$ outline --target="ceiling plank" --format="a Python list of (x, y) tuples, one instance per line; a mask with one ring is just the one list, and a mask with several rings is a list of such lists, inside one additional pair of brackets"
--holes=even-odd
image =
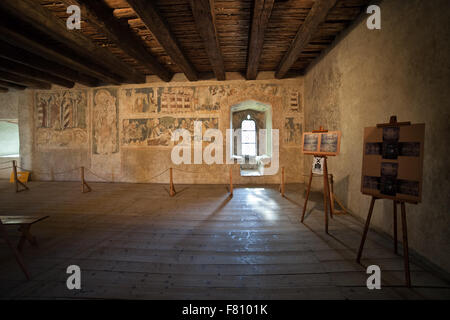
[(0, 70), (6, 71), (14, 74), (21, 75), (37, 80), (41, 80), (47, 82), (55, 84), (68, 88), (73, 88), (75, 84), (74, 82), (59, 77), (27, 66), (4, 58), (0, 58)]
[(256, 79), (257, 74), (263, 48), (265, 31), (268, 24), (273, 7), (274, 3), (274, 0), (254, 0), (254, 6), (250, 37), (248, 59), (247, 65), (246, 80), (252, 80)]
[(51, 89), (51, 84), (46, 82), (36, 80), (14, 74), (7, 72), (4, 71), (0, 72), (0, 78), (1, 80), (11, 82), (20, 85), (22, 85), (37, 89)]
[(305, 47), (307, 46), (311, 39), (318, 29), (319, 25), (324, 22), (329, 11), (333, 8), (337, 1), (338, 0), (316, 0), (303, 23), (300, 27), (291, 45), (286, 53), (281, 60), (274, 76), (279, 79), (284, 77), (292, 66), (297, 60)]
[(87, 37), (77, 30), (68, 30), (65, 24), (58, 18), (34, 0), (18, 0), (16, 1), (0, 1), (0, 8), (14, 17), (29, 24), (38, 30), (61, 43), (71, 49), (78, 54), (89, 58), (108, 69), (122, 76), (127, 82), (134, 83), (145, 83), (145, 76), (121, 60), (112, 53), (108, 49), (98, 46)]
[(1, 93), (5, 93), (9, 91), (9, 89), (8, 88), (0, 87), (0, 91)]
[(214, 1), (212, 0), (190, 0), (190, 5), (196, 24), (197, 30), (203, 41), (211, 65), (217, 80), (225, 80), (226, 76), (225, 73), (224, 62), (218, 38), (215, 22)]
[(140, 39), (133, 33), (129, 27), (120, 23), (115, 17), (113, 13), (113, 10), (102, 1), (82, 0), (62, 0), (67, 5), (75, 4), (80, 6), (82, 12), (82, 16), (93, 26), (105, 35), (109, 40), (113, 42), (124, 52), (150, 70), (164, 81), (169, 82), (174, 75), (162, 65), (158, 61), (145, 47)]
[(190, 81), (194, 81), (198, 80), (198, 76), (197, 72), (189, 60), (185, 55), (175, 37), (169, 28), (167, 23), (160, 14), (155, 6), (154, 2), (145, 0), (126, 0), (153, 35), (154, 35), (165, 51), (183, 72)]
[(95, 87), (100, 85), (99, 81), (95, 78), (90, 77), (71, 69), (41, 57), (22, 49), (12, 46), (5, 42), (0, 40), (0, 57), (2, 57), (28, 66), (63, 78), (72, 81), (91, 87)]
[(12, 29), (12, 27), (4, 23), (4, 18), (0, 22), (0, 39), (14, 46), (33, 53), (40, 56), (72, 69), (77, 70), (85, 74), (103, 81), (107, 84), (115, 84), (117, 85), (124, 82), (123, 78), (104, 69), (88, 60), (82, 60), (80, 57), (74, 56), (72, 52), (66, 51), (53, 47), (48, 47), (36, 41), (28, 35), (19, 33)]
[(1, 80), (0, 81), (0, 85), (4, 87), (20, 90), (24, 90), (28, 87), (20, 85), (5, 81)]

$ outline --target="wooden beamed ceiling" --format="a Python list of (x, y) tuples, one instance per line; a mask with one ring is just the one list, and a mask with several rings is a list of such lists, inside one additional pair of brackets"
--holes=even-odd
[[(0, 90), (34, 88), (48, 88), (52, 83), (69, 89), (77, 83), (91, 87), (127, 83), (144, 83), (146, 75), (155, 75), (164, 81), (170, 81), (174, 73), (185, 73), (187, 80), (209, 79), (226, 80), (226, 72), (240, 72), (249, 80), (256, 78), (259, 71), (272, 71), (277, 79), (305, 73), (305, 69), (331, 44), (339, 33), (350, 25), (364, 10), (369, 0), (135, 0), (2, 0), (0, 4), (1, 21), (0, 28)], [(66, 11), (69, 5), (78, 5), (81, 9), (81, 30), (68, 30), (65, 23), (69, 15)]]

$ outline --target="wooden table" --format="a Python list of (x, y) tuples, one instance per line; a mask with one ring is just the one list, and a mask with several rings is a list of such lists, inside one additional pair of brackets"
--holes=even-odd
[[(31, 277), (23, 261), (23, 259), (19, 252), (23, 251), (23, 246), (25, 241), (29, 241), (31, 245), (37, 247), (37, 241), (35, 237), (31, 234), (30, 230), (32, 225), (49, 217), (50, 216), (0, 216), (0, 233), (6, 242), (13, 252), (16, 260), (25, 274), (28, 279), (32, 278)], [(17, 249), (13, 246), (4, 228), (5, 224), (6, 225), (20, 226), (18, 230), (22, 233)]]
[(0, 219), (3, 225), (10, 225), (19, 226), (19, 230), (22, 234), (18, 246), (18, 250), (22, 252), (24, 243), (28, 240), (29, 243), (33, 246), (38, 246), (37, 241), (35, 237), (31, 234), (30, 230), (32, 225), (49, 217), (50, 216), (0, 216)]

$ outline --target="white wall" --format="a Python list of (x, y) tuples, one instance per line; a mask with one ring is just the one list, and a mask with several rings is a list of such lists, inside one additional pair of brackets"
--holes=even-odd
[[(442, 269), (450, 272), (450, 196), (449, 144), (450, 138), (450, 89), (450, 56), (450, 8), (448, 0), (407, 0), (386, 0), (381, 2), (382, 30), (368, 30), (365, 19), (356, 25), (334, 48), (309, 70), (305, 78), (305, 116), (308, 131), (321, 126), (342, 131), (341, 155), (330, 160), (330, 168), (337, 181), (335, 186), (337, 194), (359, 218), (366, 219), (371, 197), (360, 194), (362, 160), (363, 129), (376, 124), (388, 122), (391, 115), (398, 115), (398, 120), (426, 124), (426, 131), (423, 182), (423, 202), (418, 205), (407, 205), (408, 231), (410, 246), (414, 251)], [(391, 235), (393, 230), (392, 201), (382, 200), (376, 202), (372, 225)], [(305, 168), (310, 168), (312, 162), (305, 157)]]

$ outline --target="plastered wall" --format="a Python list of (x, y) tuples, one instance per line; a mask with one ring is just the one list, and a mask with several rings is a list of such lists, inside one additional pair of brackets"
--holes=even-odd
[[(66, 171), (83, 166), (87, 168), (86, 175), (89, 180), (99, 181), (168, 183), (169, 173), (154, 177), (167, 168), (172, 167), (191, 172), (174, 171), (176, 183), (201, 183), (214, 184), (229, 183), (229, 164), (216, 164), (174, 165), (171, 160), (171, 154), (174, 144), (170, 140), (172, 131), (179, 128), (192, 129), (194, 120), (203, 121), (203, 132), (208, 128), (220, 129), (225, 140), (225, 130), (230, 128), (231, 107), (245, 101), (251, 100), (270, 106), (272, 114), (272, 128), (280, 130), (280, 166), (286, 166), (286, 182), (303, 182), (303, 158), (300, 152), (300, 141), (293, 136), (301, 136), (303, 125), (303, 79), (245, 81), (241, 77), (234, 75), (235, 80), (221, 82), (209, 81), (190, 82), (174, 79), (171, 83), (153, 82), (145, 84), (98, 88), (77, 87), (73, 89), (27, 90), (16, 97), (20, 104), (21, 132), (21, 145), (25, 143), (22, 167), (33, 170), (33, 178), (39, 180), (69, 181), (79, 179), (79, 171)], [(238, 164), (233, 166), (233, 183), (280, 183), (280, 175), (256, 177), (240, 177)], [(225, 143), (222, 157), (226, 161)]]
[[(449, 105), (450, 97), (449, 90), (450, 68), (448, 56), (450, 49), (450, 29), (448, 25), (450, 10), (447, 0), (419, 1), (384, 0), (380, 3), (382, 20), (381, 30), (367, 30), (365, 19), (361, 21), (339, 40), (336, 45), (313, 66), (309, 70), (305, 78), (305, 114), (306, 130), (311, 130), (322, 125), (329, 130), (342, 130), (341, 155), (329, 160), (330, 171), (335, 175), (335, 188), (337, 195), (359, 218), (366, 219), (371, 198), (360, 193), (364, 128), (389, 121), (390, 115), (398, 115), (398, 120), (426, 124), (423, 184), (423, 202), (418, 205), (407, 205), (408, 233), (410, 247), (417, 253), (445, 271), (450, 271), (450, 261), (449, 166), (448, 157), (450, 150), (447, 142), (450, 138), (449, 118), (450, 110)], [(393, 235), (392, 201), (383, 200), (376, 203), (371, 225)], [(305, 157), (305, 172), (309, 172), (312, 157)]]

